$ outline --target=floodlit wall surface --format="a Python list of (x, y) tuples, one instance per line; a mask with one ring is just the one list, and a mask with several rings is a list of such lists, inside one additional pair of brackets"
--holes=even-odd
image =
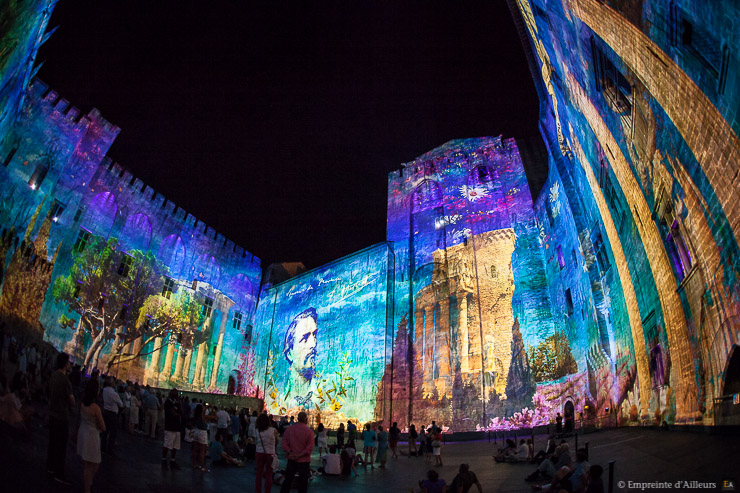
[(377, 389), (386, 367), (390, 365), (390, 332), (392, 320), (392, 295), (389, 291), (394, 275), (393, 253), (384, 242), (291, 279), (268, 289), (262, 294), (255, 318), (254, 334), (246, 355), (250, 370), (247, 382), (251, 391), (264, 398), (267, 409), (277, 414), (294, 413), (301, 408), (319, 412), (322, 422), (337, 425), (350, 419), (368, 421), (373, 419), (377, 401), (382, 409), (384, 399)]
[[(498, 138), (454, 140), (417, 158), (389, 176), (387, 237), (393, 242), (396, 258), (394, 363), (392, 377), (383, 382), (384, 388), (392, 387), (393, 403), (385, 417), (404, 425), (436, 419), (457, 430), (499, 425), (499, 417), (518, 412), (518, 423), (545, 423), (551, 411), (545, 404), (533, 406), (533, 400), (539, 402), (534, 376), (546, 364), (544, 360), (532, 365), (538, 346), (561, 337), (553, 324), (540, 233), (524, 171), (514, 140)], [(576, 366), (569, 348), (565, 343), (557, 364)], [(543, 373), (539, 381), (550, 382), (566, 375), (562, 368)]]
[[(550, 192), (557, 185), (564, 193), (568, 213), (543, 223), (566, 251), (578, 244), (587, 278), (547, 268), (551, 292), (555, 297), (569, 289), (573, 297), (573, 314), (562, 318), (564, 326), (585, 325), (585, 331), (570, 342), (586, 351), (589, 412), (602, 414), (617, 404), (620, 416), (670, 422), (720, 424), (736, 420), (740, 410), (731, 397), (740, 390), (732, 358), (736, 358), (740, 325), (740, 257), (738, 253), (740, 169), (737, 110), (739, 96), (738, 29), (740, 13), (733, 4), (684, 0), (652, 2), (577, 0), (515, 0), (515, 16), (525, 34), (535, 80), (544, 104), (540, 127), (551, 153)], [(546, 209), (547, 199), (540, 196), (537, 209)], [(555, 320), (563, 317), (554, 309)]]
[(2, 154), (9, 157), (0, 169), (2, 192), (0, 257), (3, 261), (0, 313), (10, 325), (33, 331), (89, 369), (95, 366), (123, 378), (159, 386), (222, 392), (240, 390), (240, 352), (256, 306), (261, 274), (259, 260), (161, 196), (104, 155), (120, 130), (103, 119), (96, 109), (84, 116), (37, 79), (28, 89), (17, 123), (3, 141)]

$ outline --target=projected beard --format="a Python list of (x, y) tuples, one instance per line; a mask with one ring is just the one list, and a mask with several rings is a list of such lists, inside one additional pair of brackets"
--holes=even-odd
[(295, 375), (298, 385), (302, 387), (311, 383), (316, 372), (317, 340), (317, 316), (315, 308), (308, 308), (295, 317), (288, 328), (285, 338), (284, 355)]

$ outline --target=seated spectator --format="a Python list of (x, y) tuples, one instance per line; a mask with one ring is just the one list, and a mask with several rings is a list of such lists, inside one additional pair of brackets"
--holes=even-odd
[(318, 471), (328, 475), (339, 475), (342, 471), (341, 463), (341, 459), (339, 454), (337, 454), (337, 449), (336, 445), (331, 445), (329, 448), (329, 453), (325, 455), (321, 458), (323, 467)]
[(539, 463), (543, 460), (548, 456), (553, 454), (557, 445), (555, 441), (555, 436), (550, 434), (545, 450), (540, 450), (533, 458), (533, 462)]
[(234, 465), (239, 467), (244, 466), (242, 462), (236, 458), (231, 456), (224, 450), (223, 443), (224, 438), (222, 434), (217, 434), (214, 442), (210, 444), (209, 455), (213, 465)]
[(596, 465), (592, 465), (589, 472), (588, 477), (588, 485), (586, 489), (586, 493), (604, 493), (604, 487), (602, 478), (603, 470), (602, 466)]
[(234, 440), (233, 435), (229, 434), (225, 434), (223, 443), (224, 451), (232, 457), (239, 459), (243, 458), (243, 452)]
[(576, 464), (563, 466), (557, 470), (550, 484), (539, 486), (534, 486), (534, 490), (542, 490), (551, 493), (555, 493), (564, 490), (573, 493), (584, 493), (587, 482), (590, 466), (586, 459), (586, 452), (584, 448), (577, 451), (577, 460)]
[(576, 453), (576, 465), (570, 469), (569, 478), (572, 484), (573, 490), (574, 493), (581, 493), (585, 492), (588, 483), (588, 479), (591, 467), (587, 460), (587, 453), (585, 449), (579, 449)]
[(507, 457), (508, 457), (516, 452), (516, 445), (515, 441), (511, 439), (506, 439), (506, 445), (500, 449), (497, 454), (493, 456), (494, 460), (497, 462), (501, 462), (505, 461)]
[(509, 453), (504, 459), (511, 462), (524, 462), (530, 460), (530, 452), (529, 447), (525, 439), (521, 439), (519, 445), (514, 453)]
[(340, 457), (342, 466), (342, 475), (350, 475), (353, 471), (356, 477), (358, 475), (355, 466), (356, 452), (354, 448), (354, 442), (349, 442), (343, 449)]
[(458, 475), (453, 480), (450, 486), (449, 491), (452, 493), (468, 493), (474, 484), (477, 488), (479, 493), (482, 493), (482, 487), (475, 473), (469, 470), (469, 464), (460, 464)]
[(554, 453), (543, 460), (535, 471), (524, 479), (527, 481), (534, 481), (542, 479), (548, 479), (553, 478), (558, 470), (564, 466), (569, 466), (571, 461), (570, 457), (568, 444), (563, 441), (560, 445), (556, 447)]
[(361, 465), (365, 462), (361, 454), (356, 454), (356, 447), (354, 441), (349, 441), (345, 449), (349, 455), (353, 460), (353, 465)]
[(4, 421), (13, 427), (24, 428), (24, 422), (21, 414), (22, 404), (20, 400), (15, 393), (9, 391), (7, 383), (7, 379), (5, 375), (1, 375), (0, 404), (0, 420)]
[(447, 489), (446, 483), (444, 479), (439, 478), (438, 473), (434, 470), (429, 470), (427, 473), (427, 479), (419, 482), (421, 489), (421, 493), (446, 493)]

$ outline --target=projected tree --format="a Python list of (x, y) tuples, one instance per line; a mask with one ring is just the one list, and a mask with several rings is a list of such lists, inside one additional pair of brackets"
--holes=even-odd
[(161, 276), (164, 269), (150, 253), (133, 250), (123, 253), (117, 252), (118, 239), (109, 239), (83, 232), (73, 249), (76, 255), (68, 275), (58, 277), (54, 283), (52, 292), (55, 301), (66, 304), (68, 312), (80, 315), (77, 321), (62, 313), (59, 319), (60, 325), (75, 330), (75, 335), (66, 349), (80, 355), (84, 346), (84, 335), (88, 333), (92, 341), (84, 355), (84, 365), (88, 367), (97, 363), (101, 350), (112, 339), (114, 351), (118, 351), (128, 338), (125, 329), (132, 324), (132, 316), (137, 313), (149, 295), (161, 281)]
[[(198, 328), (203, 322), (204, 318), (201, 306), (189, 292), (180, 292), (169, 299), (161, 295), (150, 295), (140, 309), (135, 325), (127, 330), (122, 339), (116, 355), (118, 360), (110, 359), (109, 367), (115, 363), (123, 363), (139, 358), (148, 344), (157, 338), (161, 338), (166, 341), (174, 340), (178, 342), (185, 348), (190, 349), (201, 341), (201, 333)], [(136, 349), (131, 354), (123, 354), (120, 350), (127, 344), (141, 337), (143, 339)], [(154, 348), (146, 354), (161, 350), (166, 344)]]
[(536, 346), (530, 349), (529, 359), (533, 376), (536, 382), (555, 380), (578, 371), (577, 363), (573, 357), (568, 339), (564, 332), (558, 332), (548, 337)]

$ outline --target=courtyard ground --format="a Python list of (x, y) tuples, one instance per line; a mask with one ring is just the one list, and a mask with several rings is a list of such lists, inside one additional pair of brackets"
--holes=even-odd
[[(586, 434), (578, 436), (580, 448), (588, 443), (591, 463), (603, 465), (606, 492), (609, 461), (615, 460), (614, 491), (640, 491), (633, 483), (688, 481), (680, 484), (681, 490), (698, 491), (697, 484), (690, 481), (718, 484), (715, 490), (721, 490), (723, 480), (740, 480), (740, 434), (732, 431), (708, 433), (704, 431), (663, 431), (645, 428), (623, 428)], [(94, 485), (94, 491), (117, 493), (162, 493), (254, 491), (254, 464), (248, 463), (244, 468), (217, 468), (206, 474), (190, 469), (190, 447), (185, 443), (178, 460), (183, 469), (176, 471), (162, 470), (160, 465), (161, 439), (154, 440), (119, 432), (119, 446), (114, 457), (105, 454)], [(33, 431), (22, 434), (3, 426), (0, 430), (0, 461), (3, 473), (0, 478), (0, 491), (26, 493), (40, 491), (58, 492), (81, 491), (81, 464), (70, 442), (67, 458), (67, 470), (73, 486), (60, 485), (47, 475), (45, 459), (48, 432), (38, 421)], [(468, 463), (479, 478), (486, 492), (531, 492), (531, 486), (522, 479), (535, 468), (530, 464), (495, 464), (491, 456), (501, 444), (500, 437), (497, 443), (481, 440), (446, 444), (443, 448), (444, 466), (436, 469), (448, 483), (452, 480), (460, 463)], [(359, 467), (359, 478), (319, 476), (312, 481), (309, 490), (321, 492), (409, 492), (432, 466), (421, 457), (389, 459), (387, 470)], [(545, 446), (546, 436), (536, 436), (535, 451)], [(320, 460), (315, 452), (312, 466), (317, 469)], [(568, 440), (572, 449), (575, 444), (572, 436)]]

